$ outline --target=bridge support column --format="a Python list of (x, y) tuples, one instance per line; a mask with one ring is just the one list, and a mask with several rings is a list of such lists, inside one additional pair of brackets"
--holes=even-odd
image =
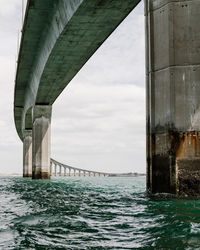
[(62, 176), (62, 167), (63, 166), (59, 165), (59, 176)]
[(23, 135), (23, 177), (32, 177), (32, 130), (24, 130)]
[(147, 188), (150, 193), (170, 193), (179, 196), (200, 196), (200, 91), (200, 33), (199, 24), (200, 0), (187, 1), (183, 0), (176, 1), (170, 0), (163, 1), (157, 0), (145, 0), (146, 5), (145, 9), (146, 21), (146, 67), (147, 79), (146, 83), (147, 117)]
[(50, 163), (50, 176), (52, 176), (52, 167), (53, 163), (51, 161)]
[(55, 167), (54, 171), (55, 169), (54, 175), (57, 176), (57, 166), (56, 163), (54, 167)]
[(51, 121), (51, 117), (52, 107), (48, 105), (37, 105), (34, 107), (33, 116), (33, 175), (33, 179), (50, 179), (50, 155), (51, 127), (50, 129)]

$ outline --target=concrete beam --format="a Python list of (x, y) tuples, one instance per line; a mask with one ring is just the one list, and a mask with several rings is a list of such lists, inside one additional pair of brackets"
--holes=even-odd
[(52, 105), (63, 90), (88, 60), (115, 29), (134, 8), (141, 0), (118, 0), (114, 1), (90, 0), (33, 0), (29, 0), (27, 6), (18, 61), (14, 100), (14, 113), (16, 129), (20, 138), (22, 139), (22, 132), (26, 114), (30, 108), (39, 103), (48, 104)]
[(23, 133), (23, 177), (32, 177), (32, 130), (24, 130)]
[(180, 196), (200, 196), (200, 127), (200, 48), (200, 33), (199, 24), (200, 0), (184, 1), (186, 0), (167, 0), (163, 1), (159, 0), (147, 0), (145, 9), (146, 19), (146, 39), (147, 83), (147, 184), (147, 188), (150, 193), (171, 193)]
[(50, 179), (50, 161), (51, 133), (51, 119), (52, 107), (47, 105), (37, 105), (34, 107), (33, 114), (33, 175), (33, 179)]

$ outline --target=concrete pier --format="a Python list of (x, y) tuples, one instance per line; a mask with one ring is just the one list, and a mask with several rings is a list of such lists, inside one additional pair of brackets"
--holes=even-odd
[(52, 167), (53, 163), (51, 161), (50, 163), (50, 176), (54, 175), (53, 174), (53, 165)]
[(32, 177), (32, 130), (24, 130), (23, 133), (23, 177)]
[(33, 114), (33, 175), (33, 179), (50, 179), (50, 156), (51, 134), (51, 117), (52, 107), (48, 105), (37, 105), (34, 107)]
[(55, 171), (54, 175), (57, 176), (57, 165), (55, 165)]
[(163, 1), (157, 0), (145, 0), (146, 30), (146, 67), (147, 79), (146, 83), (147, 117), (147, 188), (149, 193), (170, 193), (179, 196), (200, 196), (200, 33), (199, 24), (200, 0), (184, 1), (186, 0), (167, 0)]
[(62, 168), (60, 164), (59, 169), (59, 175), (62, 176)]

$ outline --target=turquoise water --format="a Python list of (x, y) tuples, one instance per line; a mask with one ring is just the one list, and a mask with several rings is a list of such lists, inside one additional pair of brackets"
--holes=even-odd
[(0, 249), (117, 249), (200, 249), (200, 200), (181, 200), (170, 198), (157, 197), (149, 198), (145, 193), (145, 178), (100, 178), (96, 177), (92, 178), (54, 178), (50, 181), (34, 181), (17, 177), (0, 177)]

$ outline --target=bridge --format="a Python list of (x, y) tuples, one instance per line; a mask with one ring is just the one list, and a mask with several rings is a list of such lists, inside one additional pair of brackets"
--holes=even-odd
[[(199, 22), (200, 0), (144, 0), (145, 4), (146, 60), (146, 92), (147, 156), (147, 192), (152, 193), (170, 193), (179, 196), (200, 196), (200, 142), (199, 138), (200, 126), (200, 35)], [(59, 95), (72, 79), (107, 38), (141, 0), (28, 0), (22, 33), (15, 84), (14, 105), (14, 118), (17, 132), (23, 143), (23, 155), (24, 177), (30, 176), (34, 179), (48, 179), (51, 175), (50, 169), (51, 113), (53, 104)]]
[(73, 167), (59, 162), (53, 159), (51, 159), (50, 166), (50, 176), (80, 176), (91, 176), (106, 177), (114, 175), (111, 173), (101, 172), (89, 170), (78, 168)]

